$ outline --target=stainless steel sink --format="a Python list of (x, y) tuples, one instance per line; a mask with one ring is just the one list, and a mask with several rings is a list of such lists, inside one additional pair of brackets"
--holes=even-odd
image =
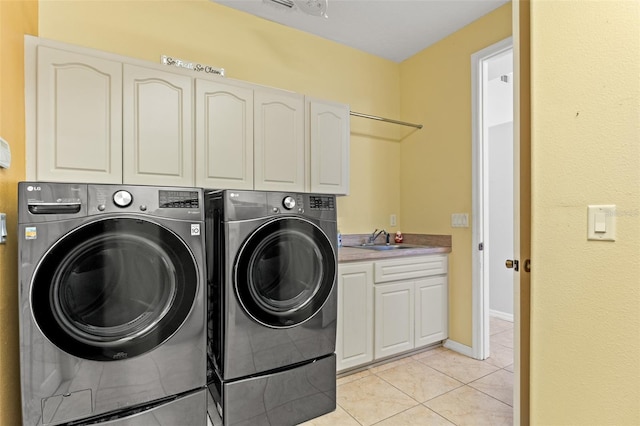
[(389, 245), (383, 244), (379, 244), (381, 245), (375, 244), (377, 245), (368, 245), (350, 246), (352, 247), (364, 249), (373, 250), (383, 251), (390, 250), (405, 249), (416, 248), (416, 246), (395, 244), (396, 245), (390, 244)]

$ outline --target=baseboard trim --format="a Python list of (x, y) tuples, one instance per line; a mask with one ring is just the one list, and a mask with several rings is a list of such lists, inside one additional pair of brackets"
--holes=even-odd
[(513, 322), (514, 322), (514, 315), (499, 311), (494, 310), (490, 310), (488, 314), (492, 317), (495, 317), (506, 321)]
[(473, 358), (473, 351), (472, 347), (470, 347), (450, 339), (448, 339), (442, 344), (446, 348), (452, 350), (466, 356)]

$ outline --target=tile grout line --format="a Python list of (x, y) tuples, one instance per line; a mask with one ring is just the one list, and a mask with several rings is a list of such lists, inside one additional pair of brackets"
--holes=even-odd
[(351, 414), (346, 408), (341, 406), (341, 405), (336, 402), (336, 405), (340, 407), (343, 411), (357, 423), (362, 426), (364, 426), (363, 423), (362, 423)]
[[(362, 371), (368, 371), (369, 375), (344, 383), (340, 386), (360, 381), (368, 377), (374, 376), (412, 400), (416, 405), (394, 414), (379, 420), (371, 425), (374, 425), (389, 419), (421, 405), (447, 421), (455, 425), (456, 423), (452, 421), (442, 414), (427, 406), (428, 402), (465, 387), (465, 386), (486, 396), (512, 409), (513, 411), (513, 406), (481, 390), (471, 386), (471, 384), (497, 372), (501, 370), (512, 374), (514, 373), (505, 369), (514, 364), (512, 363), (503, 367), (498, 366), (486, 361), (474, 360), (484, 363), (495, 370), (468, 382), (463, 381), (435, 367), (423, 362), (423, 360), (431, 358), (431, 356), (426, 356), (419, 359), (411, 357), (404, 363), (374, 373), (371, 368)], [(420, 402), (378, 374), (401, 366), (411, 362), (417, 362), (461, 384), (460, 385), (439, 395), (433, 397), (423, 402)], [(359, 421), (344, 407), (337, 403), (338, 406), (343, 410), (360, 425), (364, 425)], [(503, 348), (512, 350), (514, 349), (496, 342), (495, 344)], [(509, 330), (503, 330), (502, 333)]]
[(500, 367), (489, 364), (492, 367), (496, 368), (496, 370), (492, 372), (486, 374), (480, 377), (469, 382), (466, 382), (459, 379), (448, 374), (447, 373), (427, 364), (423, 363), (422, 364), (439, 372), (457, 381), (466, 385), (467, 384), (480, 379), (487, 376), (488, 375), (492, 374), (501, 369)]
[(469, 384), (465, 385), (468, 386), (474, 390), (479, 392), (485, 395), (490, 397), (495, 400), (509, 407), (513, 410), (513, 406), (491, 395), (481, 390), (471, 386)]
[[(453, 421), (454, 420), (448, 418), (442, 414), (429, 407), (425, 405), (426, 403), (427, 402), (420, 404), (422, 405), (426, 408), (433, 412), (437, 415), (454, 425), (457, 426), (459, 425)], [(455, 388), (458, 389), (460, 388)]]
[[(440, 413), (429, 407), (425, 405), (427, 402), (439, 397), (447, 394), (462, 387), (467, 385), (459, 380), (445, 374), (425, 364), (424, 365), (458, 382), (460, 385), (455, 388), (445, 392), (441, 394), (431, 398), (423, 402), (418, 401), (417, 405), (409, 408), (399, 413), (393, 415), (381, 420), (374, 425), (409, 410), (421, 405), (453, 424), (457, 426), (457, 424), (446, 417)], [(416, 399), (407, 394), (403, 391), (382, 377), (379, 376), (375, 373), (371, 373), (383, 381), (406, 395), (413, 400), (416, 401)], [(413, 360), (418, 362), (420, 360)]]
[[(392, 417), (403, 412), (416, 407), (417, 406), (422, 404), (417, 401), (412, 397), (401, 390), (381, 377), (374, 373), (369, 369), (370, 374), (361, 378), (347, 383), (354, 383), (364, 379), (371, 376), (374, 376), (386, 383), (406, 396), (415, 402), (416, 402), (416, 405), (397, 413), (379, 420), (371, 424), (374, 425)], [(346, 413), (360, 424), (364, 426), (363, 423), (359, 422), (345, 407), (340, 406)], [(335, 404), (339, 405), (338, 403)]]

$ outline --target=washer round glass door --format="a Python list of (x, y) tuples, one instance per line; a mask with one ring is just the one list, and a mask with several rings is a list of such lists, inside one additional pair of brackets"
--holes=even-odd
[(197, 267), (190, 250), (177, 235), (161, 225), (150, 221), (130, 218), (113, 218), (91, 222), (65, 235), (47, 252), (37, 267), (33, 277), (30, 296), (34, 318), (41, 330), (51, 342), (67, 353), (86, 359), (106, 361), (129, 358), (145, 353), (162, 344), (174, 334), (186, 319), (195, 301), (198, 283)]
[(336, 278), (336, 257), (331, 243), (323, 231), (313, 223), (299, 218), (285, 217), (267, 222), (250, 235), (242, 246), (236, 260), (235, 269), (235, 285), (237, 297), (247, 313), (258, 322), (269, 327), (280, 328), (292, 327), (308, 320), (320, 310), (330, 296)]

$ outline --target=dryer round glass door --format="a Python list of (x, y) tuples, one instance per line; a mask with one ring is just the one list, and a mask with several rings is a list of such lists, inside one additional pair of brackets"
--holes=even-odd
[(40, 329), (52, 343), (64, 351), (81, 358), (105, 361), (129, 358), (149, 351), (163, 343), (173, 335), (184, 322), (192, 308), (196, 297), (198, 282), (198, 269), (190, 250), (177, 235), (161, 225), (150, 221), (130, 218), (113, 218), (92, 222), (76, 229), (61, 238), (43, 257), (34, 274), (30, 298), (35, 321)]
[(237, 297), (245, 310), (250, 316), (261, 324), (276, 328), (287, 328), (303, 323), (312, 317), (322, 308), (329, 297), (334, 285), (336, 274), (336, 255), (329, 239), (321, 229), (313, 223), (299, 218), (287, 217), (267, 222), (250, 235), (243, 244), (236, 259), (235, 268), (235, 285)]

